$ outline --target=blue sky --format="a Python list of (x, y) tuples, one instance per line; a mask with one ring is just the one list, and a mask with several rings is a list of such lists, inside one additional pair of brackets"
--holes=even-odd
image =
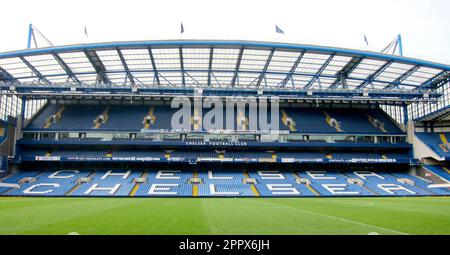
[[(6, 10), (0, 17), (2, 36), (0, 43), (0, 52), (26, 48), (28, 23), (32, 23), (56, 45), (113, 41), (165, 39), (235, 39), (290, 42), (331, 46), (378, 51), (388, 44), (398, 33), (402, 34), (405, 56), (450, 64), (450, 0), (333, 0), (296, 1), (276, 0), (272, 1), (228, 0), (224, 1), (186, 0), (182, 1), (164, 0), (140, 1), (136, 0), (118, 1), (97, 1), (89, 0), (59, 1), (41, 0), (37, 1), (10, 0), (2, 2), (2, 9)], [(285, 35), (275, 34), (275, 23), (284, 30)], [(365, 33), (371, 45), (368, 49), (363, 42)], [(185, 33), (180, 35), (180, 21), (184, 23)], [(84, 26), (87, 27), (89, 38), (84, 36)], [(41, 47), (46, 45), (40, 41)]]

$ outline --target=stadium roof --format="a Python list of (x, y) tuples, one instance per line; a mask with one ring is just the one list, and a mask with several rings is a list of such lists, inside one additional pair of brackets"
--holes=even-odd
[(419, 122), (432, 122), (445, 121), (449, 121), (450, 119), (450, 105), (447, 105), (430, 113), (415, 119), (414, 120), (414, 121)]
[(432, 90), (448, 82), (450, 77), (450, 66), (431, 62), (385, 54), (339, 48), (305, 45), (244, 41), (225, 41), (177, 40), (175, 41), (144, 41), (86, 44), (32, 49), (0, 53), (0, 85), (5, 86), (43, 88), (95, 88), (99, 87), (120, 88), (182, 88), (273, 90), (371, 91), (414, 93)]

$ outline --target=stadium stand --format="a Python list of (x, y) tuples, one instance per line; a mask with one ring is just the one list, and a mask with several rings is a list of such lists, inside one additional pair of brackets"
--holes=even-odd
[[(94, 196), (141, 197), (164, 196), (246, 197), (368, 196), (424, 196), (449, 195), (449, 188), (443, 183), (450, 175), (445, 167), (450, 160), (449, 125), (437, 123), (433, 116), (422, 123), (413, 117), (422, 111), (420, 104), (436, 103), (444, 97), (439, 89), (448, 78), (450, 66), (388, 55), (334, 48), (254, 42), (212, 41), (208, 44), (198, 41), (156, 42), (137, 42), (61, 47), (0, 53), (0, 90), (9, 98), (0, 102), (5, 112), (2, 117), (2, 156), (0, 190), (1, 196)], [(170, 107), (179, 96), (191, 103), (185, 109), (191, 113), (181, 119), (172, 119), (180, 110)], [(58, 60), (46, 68), (62, 69), (61, 73), (49, 75), (37, 61), (24, 62), (37, 56)], [(211, 107), (198, 108), (195, 102), (204, 104), (210, 98), (233, 106), (210, 114)], [(136, 57), (151, 63), (151, 70), (136, 69)], [(273, 96), (277, 98), (268, 109), (254, 106)], [(83, 63), (92, 73), (79, 73), (72, 63)], [(194, 63), (209, 62), (207, 72)], [(267, 123), (278, 124), (278, 128), (268, 128), (261, 119), (267, 119)], [(425, 145), (430, 149), (419, 150), (417, 138)], [(171, 123), (186, 119), (185, 124), (175, 127)], [(210, 52), (204, 56), (188, 52)], [(4, 136), (7, 124), (12, 131)], [(247, 96), (244, 108), (238, 106)], [(168, 62), (187, 64), (177, 67)], [(213, 121), (206, 125), (208, 117)]]
[(416, 195), (432, 195), (433, 193), (427, 190), (423, 190), (413, 185), (405, 183), (400, 183), (397, 178), (387, 173), (374, 173), (362, 171), (346, 174), (350, 177), (359, 179), (363, 181), (365, 186), (369, 189), (377, 194), (388, 196), (392, 196), (399, 195), (403, 196)]
[[(10, 177), (1, 182), (11, 182), (20, 183), (20, 188), (2, 188), (1, 194), (5, 196), (145, 196), (199, 196), (212, 197), (216, 196), (235, 197), (242, 196), (246, 197), (261, 196), (265, 197), (280, 196), (366, 196), (419, 196), (450, 195), (450, 188), (433, 188), (427, 187), (434, 182), (408, 173), (402, 172), (389, 173), (383, 172), (353, 171), (325, 171), (309, 170), (292, 172), (288, 171), (266, 170), (245, 172), (238, 170), (203, 171), (160, 170), (146, 171), (117, 169), (115, 170), (72, 170), (24, 172)], [(31, 176), (36, 178), (23, 183), (19, 181)], [(193, 178), (199, 182), (192, 183)]]
[[(105, 129), (112, 129), (119, 130), (123, 129), (127, 130), (139, 130), (145, 127), (142, 121), (143, 119), (149, 111), (149, 107), (145, 106), (131, 106), (127, 107), (119, 106), (112, 106), (109, 112), (109, 116), (108, 121), (100, 128)], [(126, 125), (123, 124), (126, 123)]]
[(381, 111), (375, 110), (371, 110), (370, 113), (372, 115), (385, 125), (386, 133), (372, 125), (367, 116), (368, 111), (357, 109), (312, 109), (298, 108), (286, 109), (282, 109), (286, 114), (295, 124), (297, 131), (307, 133), (337, 133), (338, 131), (327, 123), (326, 119), (327, 115), (339, 122), (343, 129), (342, 133), (363, 134), (379, 134), (383, 133), (402, 134), (403, 132), (384, 115)]
[(8, 176), (0, 182), (13, 184), (18, 184), (22, 179), (30, 177), (36, 177), (42, 171), (25, 171), (27, 172), (22, 172), (14, 175)]
[[(371, 110), (369, 114), (376, 116), (377, 120), (385, 125), (385, 132), (374, 126), (367, 117), (368, 111), (359, 109), (328, 109), (306, 108), (284, 108), (280, 110), (295, 124), (296, 128), (290, 132), (315, 133), (328, 133), (333, 134), (337, 133), (356, 134), (381, 134), (385, 133), (394, 134), (405, 134), (394, 124), (379, 110)], [(143, 120), (148, 113), (150, 108), (154, 109), (152, 115), (154, 120), (149, 129), (167, 130), (171, 129), (171, 117), (179, 109), (173, 109), (168, 106), (134, 106), (112, 106), (108, 108), (108, 119), (98, 128), (102, 130), (130, 130), (138, 131), (144, 128)], [(59, 120), (45, 129), (52, 130), (89, 130), (94, 128), (93, 121), (105, 111), (106, 107), (101, 105), (96, 106), (90, 105), (67, 105)], [(57, 110), (64, 106), (49, 104), (24, 130), (42, 130), (45, 123), (48, 118), (54, 115)], [(327, 114), (341, 124), (343, 129), (340, 133), (327, 123)], [(280, 130), (289, 130), (289, 125), (287, 127), (280, 116)], [(247, 111), (241, 116), (248, 122), (250, 111)], [(240, 123), (239, 117), (235, 117), (234, 127), (237, 128)], [(223, 122), (227, 123), (225, 112)], [(240, 127), (245, 130), (250, 127)]]
[(415, 135), (430, 148), (438, 155), (441, 157), (450, 157), (450, 145), (448, 142), (448, 138), (450, 137), (450, 133), (429, 133), (419, 132)]
[(424, 167), (429, 170), (431, 171), (438, 176), (450, 182), (450, 172), (449, 168), (444, 166), (430, 165), (425, 165)]
[(324, 151), (314, 152), (305, 152), (251, 151), (225, 150), (211, 151), (193, 150), (189, 151), (185, 150), (170, 150), (170, 154), (162, 150), (126, 150), (114, 151), (103, 149), (105, 150), (23, 150), (18, 154), (18, 158), (22, 161), (35, 161), (41, 158), (51, 161), (54, 156), (54, 160), (65, 162), (91, 160), (89, 161), (102, 160), (108, 158), (114, 161), (128, 161), (132, 162), (135, 158), (143, 158), (139, 160), (164, 160), (168, 158), (189, 162), (192, 160), (199, 161), (209, 159), (220, 160), (230, 162), (254, 161), (267, 160), (278, 162), (282, 162), (285, 160), (304, 161), (308, 161), (312, 162), (320, 160), (322, 162), (359, 162), (382, 163), (409, 163), (411, 159), (408, 154), (402, 153), (389, 153), (367, 152), (328, 152)]

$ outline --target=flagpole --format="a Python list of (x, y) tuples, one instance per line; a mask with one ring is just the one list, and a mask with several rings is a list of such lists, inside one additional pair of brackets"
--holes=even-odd
[(183, 35), (185, 31), (184, 28), (182, 21), (180, 23), (180, 28), (179, 39), (183, 39)]
[(84, 26), (84, 32), (85, 36), (84, 41), (87, 45), (89, 42), (89, 38), (87, 28), (88, 27)]
[(275, 25), (275, 35), (276, 33), (275, 40), (279, 41), (277, 42), (282, 42), (283, 40), (281, 38), (282, 35), (284, 40), (285, 38), (285, 34), (283, 30), (277, 25)]

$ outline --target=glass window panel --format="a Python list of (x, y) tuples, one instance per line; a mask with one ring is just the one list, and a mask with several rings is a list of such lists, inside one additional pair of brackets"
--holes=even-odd
[(183, 57), (184, 69), (187, 70), (208, 70), (209, 68), (210, 49), (206, 48), (183, 48)]
[(272, 72), (289, 72), (295, 63), (298, 59), (301, 53), (300, 52), (296, 52), (282, 51), (276, 50), (273, 55), (269, 65), (267, 71)]
[(263, 70), (266, 63), (270, 54), (270, 51), (266, 50), (261, 50), (245, 49), (243, 53), (243, 54), (240, 66), (240, 70), (246, 70), (261, 71)]
[(181, 70), (180, 57), (179, 49), (177, 48), (168, 48), (164, 49), (157, 48), (153, 49), (152, 50), (152, 51), (155, 61), (156, 68), (158, 71), (163, 70)]
[(10, 58), (0, 59), (0, 67), (1, 67), (13, 76), (16, 77), (26, 77), (35, 76), (35, 75), (32, 71), (21, 59), (17, 57), (18, 58)]
[(92, 73), (96, 71), (84, 53), (80, 52), (74, 52), (72, 53), (58, 53), (59, 57), (63, 60), (72, 71), (74, 73)]
[(212, 69), (215, 70), (235, 70), (239, 53), (239, 49), (227, 49), (215, 48), (213, 54), (213, 58)]
[(43, 54), (45, 55), (26, 56), (25, 59), (32, 65), (43, 75), (65, 75), (66, 73), (64, 70), (54, 57), (50, 54)]
[(106, 71), (124, 71), (124, 68), (117, 51), (115, 50), (105, 50), (103, 51), (96, 51), (97, 54), (105, 67)]
[(205, 85), (207, 84), (208, 76), (208, 72), (186, 72), (185, 77), (185, 81), (186, 85)]
[(138, 70), (153, 70), (153, 68), (150, 57), (148, 49), (123, 49), (125, 50), (121, 50), (121, 52), (130, 71)]

